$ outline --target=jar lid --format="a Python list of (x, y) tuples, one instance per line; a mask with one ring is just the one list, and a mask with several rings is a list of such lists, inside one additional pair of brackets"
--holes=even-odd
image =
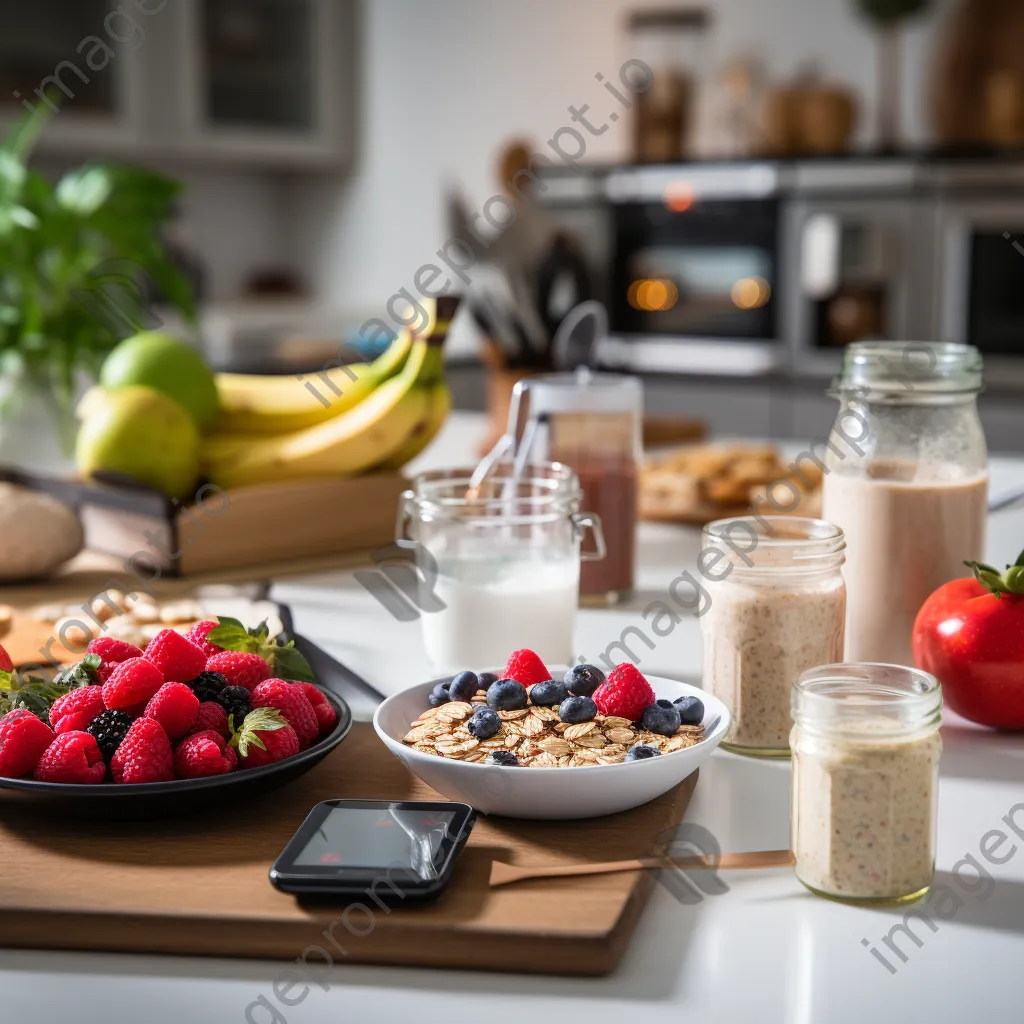
[(864, 341), (851, 344), (844, 351), (841, 375), (836, 385), (841, 389), (866, 388), (878, 391), (904, 392), (909, 395), (916, 391), (943, 393), (979, 391), (983, 384), (983, 358), (975, 346), (944, 342)]
[(861, 739), (865, 741), (891, 739), (940, 725), (942, 702), (941, 685), (936, 677), (922, 670), (905, 666), (879, 663), (846, 663), (820, 666), (804, 672), (793, 686), (792, 707), (794, 720), (801, 726)]
[(640, 415), (643, 409), (643, 387), (639, 378), (618, 374), (596, 373), (583, 368), (573, 373), (560, 373), (543, 375), (524, 381), (524, 388), (529, 394), (529, 408), (531, 416), (539, 418), (545, 415), (561, 413), (593, 413), (597, 414), (624, 413)]

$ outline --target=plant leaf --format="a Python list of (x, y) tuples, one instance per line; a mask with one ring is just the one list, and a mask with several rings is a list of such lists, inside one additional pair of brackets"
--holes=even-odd
[(54, 684), (66, 686), (70, 690), (82, 686), (95, 684), (98, 678), (97, 671), (102, 663), (102, 659), (99, 655), (91, 653), (86, 655), (77, 663), (61, 670), (54, 678)]
[(218, 617), (219, 625), (207, 634), (206, 639), (226, 650), (243, 651), (251, 651), (253, 647), (253, 640), (243, 623), (236, 619), (224, 616)]
[(272, 653), (272, 669), (277, 677), (291, 681), (315, 682), (316, 679), (312, 669), (304, 655), (293, 646), (294, 640), (287, 645), (278, 647)]

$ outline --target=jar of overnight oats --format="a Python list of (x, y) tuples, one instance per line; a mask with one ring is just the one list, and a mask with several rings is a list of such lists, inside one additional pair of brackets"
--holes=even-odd
[(804, 674), (793, 689), (792, 841), (798, 879), (814, 893), (838, 900), (861, 903), (913, 901), (928, 892), (934, 873), (938, 776), (940, 753), (941, 687), (934, 675), (903, 666), (865, 663), (820, 666)]
[(790, 748), (792, 686), (803, 672), (815, 666), (840, 660), (843, 652), (846, 593), (842, 572), (845, 544), (842, 530), (821, 520), (787, 516), (754, 516), (711, 522), (704, 530), (704, 547), (697, 566), (709, 584), (710, 603), (702, 617), (704, 686), (729, 707), (733, 721), (723, 746), (737, 752), (762, 756), (788, 756)]

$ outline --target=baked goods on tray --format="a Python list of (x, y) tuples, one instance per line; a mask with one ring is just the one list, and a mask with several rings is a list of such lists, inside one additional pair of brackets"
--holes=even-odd
[[(750, 514), (752, 510), (765, 514), (787, 514), (820, 517), (822, 470), (806, 457), (798, 466), (785, 462), (775, 446), (738, 443), (684, 447), (651, 459), (641, 469), (639, 495), (639, 518), (651, 521), (703, 524), (719, 518)], [(774, 506), (768, 499), (770, 488)]]

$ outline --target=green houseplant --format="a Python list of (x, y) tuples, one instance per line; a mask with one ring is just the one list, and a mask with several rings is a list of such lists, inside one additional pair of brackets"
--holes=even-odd
[[(49, 117), (57, 115), (25, 114), (0, 146), (0, 366), (7, 394), (0, 408), (0, 417), (12, 414), (12, 403), (36, 395), (50, 407), (63, 447), (69, 448), (73, 435), (73, 406), (77, 380), (82, 374), (94, 378), (105, 355), (123, 338), (146, 325), (135, 322), (142, 307), (122, 302), (119, 316), (102, 315), (115, 293), (105, 286), (104, 268), (116, 267), (120, 281), (131, 280), (137, 295), (139, 284), (153, 285), (191, 322), (195, 321), (195, 303), (188, 280), (167, 257), (159, 231), (169, 218), (182, 187), (172, 179), (144, 169), (90, 163), (68, 173), (54, 184), (28, 166), (29, 157)], [(108, 297), (105, 305), (94, 300), (101, 292)]]
[(879, 33), (878, 79), (878, 144), (883, 150), (897, 149), (900, 139), (901, 67), (902, 24), (907, 20), (925, 12), (932, 6), (932, 0), (856, 0), (856, 4), (863, 16), (875, 26)]

